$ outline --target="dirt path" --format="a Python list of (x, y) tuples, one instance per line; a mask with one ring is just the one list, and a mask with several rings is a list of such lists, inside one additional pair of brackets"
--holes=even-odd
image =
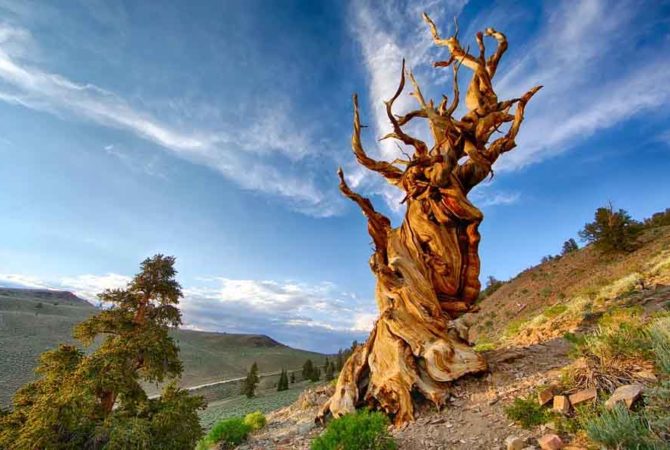
[[(510, 423), (505, 416), (503, 408), (518, 396), (525, 395), (538, 385), (556, 381), (560, 374), (560, 369), (570, 362), (567, 356), (569, 345), (562, 339), (555, 339), (544, 343), (522, 348), (501, 349), (487, 354), (491, 372), (480, 377), (472, 377), (460, 380), (455, 383), (448, 403), (441, 412), (426, 404), (419, 406), (416, 421), (392, 432), (401, 449), (411, 450), (420, 449), (488, 449), (503, 448), (504, 439), (513, 434), (523, 439), (539, 437)], [(321, 402), (327, 400), (329, 393), (327, 389), (321, 389), (315, 392), (306, 392), (295, 405), (271, 413), (268, 417), (268, 427), (254, 436), (239, 449), (308, 449), (310, 441), (323, 430), (313, 425), (313, 419)]]

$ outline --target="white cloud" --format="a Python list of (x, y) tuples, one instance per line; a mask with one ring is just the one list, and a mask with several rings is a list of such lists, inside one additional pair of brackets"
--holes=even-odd
[(617, 125), (645, 111), (657, 109), (670, 103), (670, 59), (666, 57), (670, 48), (667, 40), (658, 39), (652, 52), (638, 45), (639, 40), (654, 36), (655, 21), (640, 18), (641, 10), (635, 2), (620, 1), (586, 0), (578, 3), (566, 2), (552, 4), (544, 17), (536, 38), (523, 50), (524, 55), (514, 62), (511, 69), (498, 80), (497, 89), (504, 97), (517, 96), (535, 84), (542, 84), (546, 87), (535, 96), (527, 109), (526, 118), (518, 139), (519, 147), (500, 160), (497, 168), (504, 171), (513, 170), (541, 161), (565, 151), (597, 132)]
[(64, 277), (52, 280), (44, 280), (38, 277), (22, 274), (0, 274), (0, 286), (24, 288), (59, 290), (65, 290), (73, 292), (76, 295), (87, 300), (92, 303), (96, 303), (97, 295), (107, 289), (123, 288), (131, 279), (127, 276), (111, 273), (103, 275), (97, 275), (87, 274), (69, 277)]
[(489, 192), (489, 189), (483, 189), (477, 188), (470, 196), (471, 200), (476, 204), (481, 207), (501, 205), (508, 205), (517, 203), (521, 197), (520, 192), (505, 192), (501, 191)]
[[(63, 117), (91, 121), (103, 126), (126, 130), (167, 150), (181, 158), (213, 168), (245, 189), (262, 192), (286, 199), (293, 209), (315, 216), (329, 216), (339, 212), (341, 204), (340, 198), (320, 189), (315, 182), (312, 174), (294, 166), (293, 162), (318, 153), (320, 149), (306, 129), (299, 129), (287, 118), (291, 116), (291, 107), (286, 101), (266, 102), (251, 126), (229, 123), (227, 129), (201, 129), (188, 123), (188, 131), (160, 120), (130, 104), (126, 99), (92, 84), (80, 83), (41, 69), (24, 62), (30, 35), (27, 30), (0, 23), (0, 101), (54, 114)], [(280, 156), (285, 162), (280, 169), (264, 161), (263, 156), (269, 154)]]
[[(184, 288), (184, 297), (180, 304), (185, 328), (197, 330), (239, 333), (265, 334), (294, 347), (333, 352), (342, 347), (347, 347), (353, 339), (361, 339), (366, 336), (377, 316), (372, 300), (362, 302), (353, 295), (342, 291), (333, 283), (325, 282), (312, 284), (290, 281), (256, 280), (241, 280), (216, 277), (199, 279), (196, 284)], [(89, 274), (45, 280), (33, 276), (18, 274), (0, 274), (0, 286), (46, 289), (67, 290), (95, 304), (99, 293), (106, 289), (123, 288), (132, 278), (119, 274), (109, 273), (104, 275)]]

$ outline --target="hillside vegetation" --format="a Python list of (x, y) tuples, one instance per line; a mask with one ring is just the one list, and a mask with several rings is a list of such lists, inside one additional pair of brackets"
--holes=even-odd
[(646, 229), (637, 239), (638, 247), (635, 251), (604, 253), (591, 245), (560, 257), (546, 258), (545, 262), (524, 271), (498, 288), (481, 302), (479, 312), (467, 318), (473, 325), (470, 331), (470, 340), (484, 346), (494, 342), (499, 343), (534, 344), (558, 336), (579, 326), (583, 319), (589, 320), (589, 310), (596, 314), (599, 307), (607, 300), (616, 300), (619, 306), (638, 304), (639, 297), (644, 296), (646, 302), (666, 298), (670, 289), (670, 226)]
[[(60, 343), (75, 343), (72, 334), (73, 326), (95, 313), (96, 309), (93, 305), (69, 292), (0, 288), (0, 378), (0, 407), (9, 405), (12, 395), (20, 386), (33, 379), (38, 356), (43, 352), (53, 348)], [(283, 368), (296, 369), (302, 366), (306, 359), (321, 361), (325, 355), (291, 348), (275, 341), (267, 336), (255, 335), (214, 333), (175, 329), (172, 333), (180, 348), (180, 356), (184, 366), (181, 386), (188, 387), (243, 376), (254, 361), (258, 362), (261, 373), (278, 371)], [(150, 386), (146, 390), (151, 394), (158, 392), (157, 388)]]

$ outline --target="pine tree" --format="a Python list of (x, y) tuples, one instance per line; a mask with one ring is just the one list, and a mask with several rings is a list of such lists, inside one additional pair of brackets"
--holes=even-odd
[(567, 255), (565, 254), (571, 253), (578, 250), (579, 248), (577, 242), (572, 238), (571, 238), (564, 242), (562, 249), (562, 255)]
[(321, 369), (315, 366), (312, 371), (312, 373), (310, 379), (309, 377), (310, 381), (315, 382), (319, 381), (321, 377)]
[(293, 384), (296, 382), (295, 372), (292, 372), (291, 375), (290, 379), (290, 383)]
[[(39, 378), (21, 388), (14, 397), (14, 407), (11, 413), (0, 418), (0, 448), (90, 448), (162, 448), (171, 449), (192, 448), (203, 433), (196, 412), (204, 407), (204, 400), (178, 388), (175, 381), (182, 371), (182, 365), (178, 357), (178, 348), (168, 333), (170, 328), (181, 324), (181, 314), (176, 306), (182, 296), (181, 288), (175, 278), (174, 257), (157, 255), (142, 262), (140, 271), (124, 289), (107, 290), (98, 297), (110, 307), (76, 325), (73, 336), (89, 347), (98, 337), (102, 343), (89, 355), (72, 345), (64, 345), (42, 354), (36, 372)], [(158, 383), (168, 381), (160, 398), (148, 399), (141, 383)]]
[(325, 381), (330, 381), (334, 379), (335, 366), (333, 362), (331, 361), (326, 364), (326, 365), (324, 369)]
[(337, 362), (336, 369), (338, 372), (341, 371), (344, 365), (344, 358), (343, 351), (340, 349), (337, 354)]
[(258, 383), (259, 383), (258, 368), (257, 364), (258, 363), (254, 362), (249, 370), (246, 378), (243, 383), (241, 393), (247, 396), (247, 398), (251, 398), (255, 396)]
[(284, 391), (289, 389), (289, 385), (287, 371), (284, 369), (282, 369), (279, 380), (277, 384), (277, 391)]
[(302, 371), (302, 376), (304, 380), (310, 380), (313, 378), (314, 366), (311, 360), (309, 359), (304, 363)]
[(324, 374), (327, 371), (330, 364), (328, 357), (326, 357), (325, 360), (323, 367)]
[(597, 208), (593, 222), (585, 224), (584, 229), (578, 233), (581, 239), (587, 242), (592, 243), (598, 248), (604, 251), (629, 251), (634, 249), (636, 238), (641, 229), (640, 224), (632, 219), (630, 215), (623, 209), (615, 211), (611, 203), (606, 207)]

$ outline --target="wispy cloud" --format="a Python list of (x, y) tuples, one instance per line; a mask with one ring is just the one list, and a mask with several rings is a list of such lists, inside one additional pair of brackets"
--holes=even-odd
[[(207, 331), (265, 334), (294, 347), (330, 352), (349, 345), (353, 339), (362, 339), (368, 334), (377, 315), (370, 301), (364, 301), (328, 282), (311, 284), (288, 281), (237, 279), (215, 277), (198, 279), (198, 283), (184, 288), (184, 298), (180, 304), (185, 328)], [(0, 286), (64, 290), (71, 291), (95, 304), (99, 293), (107, 289), (122, 288), (131, 280), (129, 276), (112, 273), (102, 275), (86, 274), (49, 280), (23, 274), (0, 274)]]
[[(103, 126), (125, 130), (155, 144), (181, 158), (213, 168), (243, 188), (284, 198), (296, 210), (315, 216), (329, 216), (339, 212), (341, 204), (340, 198), (319, 187), (314, 178), (314, 174), (293, 162), (316, 155), (321, 147), (305, 129), (297, 129), (290, 120), (291, 106), (284, 98), (264, 105), (253, 125), (233, 123), (221, 129), (200, 129), (192, 123), (183, 128), (161, 120), (133, 105), (121, 96), (92, 84), (77, 82), (25, 62), (28, 52), (28, 43), (33, 41), (28, 30), (0, 23), (0, 101), (54, 114), (64, 118), (90, 121)], [(264, 158), (269, 155), (276, 159)]]
[(478, 189), (472, 191), (471, 198), (477, 205), (484, 207), (488, 206), (505, 205), (516, 204), (520, 199), (522, 195), (518, 192), (511, 192), (497, 191), (489, 192), (489, 189)]
[(598, 131), (616, 126), (641, 113), (663, 107), (670, 103), (670, 59), (666, 56), (670, 50), (670, 40), (658, 40), (658, 48), (640, 47), (639, 42), (658, 33), (657, 26), (661, 18), (648, 16), (636, 2), (622, 1), (585, 0), (581, 2), (559, 2), (545, 4), (547, 8), (535, 37), (523, 50), (523, 57), (518, 52), (509, 56), (519, 58), (507, 73), (498, 81), (497, 88), (504, 97), (515, 96), (536, 84), (544, 84), (544, 88), (528, 107), (527, 117), (518, 140), (519, 147), (501, 159), (498, 168), (504, 171), (514, 170), (546, 159), (570, 149)]

